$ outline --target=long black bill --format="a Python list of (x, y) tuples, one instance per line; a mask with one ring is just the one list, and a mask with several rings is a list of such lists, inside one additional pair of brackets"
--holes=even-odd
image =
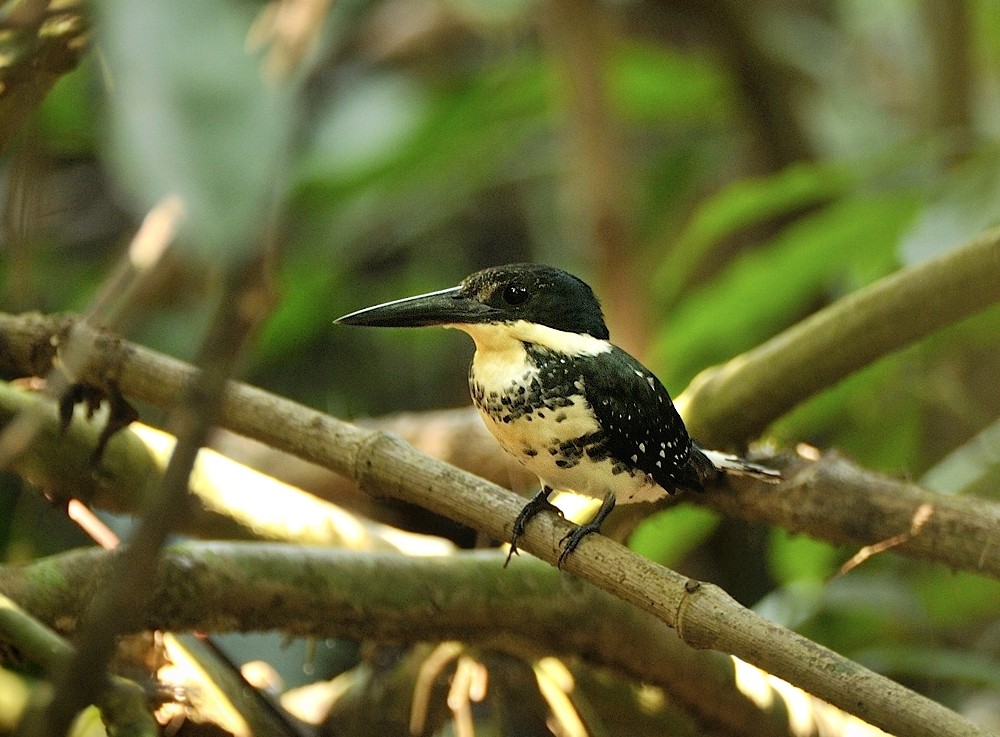
[(425, 294), (397, 300), (359, 310), (339, 318), (333, 322), (338, 324), (379, 327), (417, 327), (458, 323), (472, 323), (487, 321), (494, 309), (478, 301), (463, 296), (461, 287), (454, 287)]

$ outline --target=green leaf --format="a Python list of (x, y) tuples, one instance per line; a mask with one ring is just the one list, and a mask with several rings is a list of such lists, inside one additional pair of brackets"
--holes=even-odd
[(801, 535), (794, 535), (781, 528), (772, 528), (769, 542), (769, 565), (772, 576), (781, 584), (788, 584), (798, 581), (826, 581), (837, 570), (841, 556), (835, 547), (825, 542)]
[(255, 6), (210, 0), (131, 0), (98, 2), (99, 45), (106, 59), (110, 83), (108, 151), (121, 186), (144, 211), (167, 195), (179, 195), (185, 203), (190, 241), (202, 255), (230, 255), (256, 245), (258, 227), (268, 215), (278, 193), (295, 110), (290, 86), (263, 80), (258, 57), (245, 51), (245, 43)]
[(1000, 581), (962, 572), (952, 572), (940, 567), (924, 571), (914, 583), (914, 590), (935, 627), (965, 627), (996, 620), (1000, 613)]
[[(524, 181), (551, 164), (548, 144), (540, 151), (533, 150), (546, 122), (552, 71), (536, 58), (527, 58), (453, 81), (441, 90), (424, 89), (415, 83), (380, 73), (359, 78), (345, 94), (355, 107), (373, 94), (401, 118), (399, 123), (381, 130), (386, 150), (367, 149), (365, 156), (355, 156), (345, 164), (342, 160), (346, 142), (339, 140), (347, 113), (332, 106), (318, 126), (320, 130), (298, 168), (296, 180), (296, 206), (319, 220), (309, 227), (337, 233), (338, 247), (345, 250), (368, 234), (388, 231), (401, 240), (419, 237), (461, 213), (478, 193), (510, 180)], [(353, 133), (348, 140), (363, 140), (367, 134)], [(379, 94), (364, 91), (369, 84), (381, 89)]]
[(49, 148), (63, 155), (78, 155), (91, 153), (98, 137), (93, 110), (94, 105), (90, 92), (94, 83), (94, 64), (90, 56), (86, 56), (74, 70), (60, 78), (43, 100), (39, 109), (39, 122)]
[(854, 272), (869, 280), (892, 270), (895, 264), (895, 246), (902, 228), (911, 220), (916, 198), (905, 194), (854, 198), (838, 201), (790, 226), (767, 245), (738, 257), (714, 280), (685, 299), (674, 312), (651, 350), (652, 362), (660, 368), (667, 387), (682, 387), (702, 368), (727, 360), (767, 339), (809, 312), (815, 305), (859, 285), (848, 282)]
[(755, 225), (769, 221), (780, 215), (829, 200), (843, 193), (852, 180), (847, 171), (839, 167), (813, 163), (793, 165), (772, 176), (734, 182), (699, 207), (674, 242), (658, 268), (654, 281), (658, 302), (662, 306), (672, 305), (688, 282), (699, 263), (712, 248), (724, 239)]
[(628, 117), (638, 120), (692, 120), (719, 119), (730, 109), (733, 96), (728, 80), (718, 67), (706, 58), (674, 51), (665, 46), (639, 42), (621, 43), (611, 58), (608, 78), (610, 94), (614, 108)]
[(665, 565), (673, 565), (680, 561), (711, 534), (719, 522), (718, 515), (704, 508), (688, 505), (682, 505), (653, 515), (642, 522), (632, 534), (629, 540), (629, 547), (645, 557)]
[[(897, 472), (901, 469), (919, 469), (920, 454), (924, 428), (920, 399), (915, 393), (913, 379), (915, 356), (920, 347), (911, 347), (899, 353), (889, 356), (857, 372), (798, 406), (775, 423), (770, 431), (779, 442), (793, 443), (804, 438), (840, 449), (864, 464), (888, 472)], [(892, 432), (885, 432), (886, 417), (892, 417)]]
[(316, 269), (315, 256), (310, 253), (309, 258), (289, 259), (283, 266), (280, 276), (282, 299), (263, 327), (256, 344), (256, 361), (263, 364), (281, 363), (284, 357), (295, 354), (296, 349), (306, 344), (323, 328), (332, 329), (332, 321), (337, 315), (331, 314), (330, 295), (338, 293), (338, 270)]

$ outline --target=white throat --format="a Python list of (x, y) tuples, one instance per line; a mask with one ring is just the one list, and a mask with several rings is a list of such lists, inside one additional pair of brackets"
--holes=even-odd
[(476, 343), (477, 352), (510, 351), (515, 343), (523, 352), (523, 343), (532, 344), (571, 356), (594, 355), (610, 351), (612, 345), (608, 342), (589, 335), (562, 331), (543, 325), (522, 320), (512, 322), (477, 324), (451, 324), (444, 326), (461, 330), (469, 334)]

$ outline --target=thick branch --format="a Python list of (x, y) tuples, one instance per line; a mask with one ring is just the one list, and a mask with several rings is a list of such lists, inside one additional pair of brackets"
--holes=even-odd
[(956, 323), (1000, 301), (1000, 228), (989, 231), (962, 247), (924, 263), (900, 271), (843, 298), (759, 346), (722, 365), (707, 369), (697, 376), (676, 402), (693, 434), (711, 447), (733, 447), (759, 435), (768, 425), (801, 402), (865, 366), (941, 328)]
[[(439, 552), (449, 548), (445, 540), (404, 534), (360, 518), (335, 505), (237, 463), (208, 449), (200, 450), (188, 486), (193, 500), (189, 512), (177, 527), (180, 533), (218, 539), (256, 539), (349, 547), (356, 550), (390, 549), (414, 552), (432, 547)], [(30, 411), (40, 421), (30, 444), (12, 459), (8, 466), (59, 503), (75, 497), (97, 508), (116, 513), (139, 514), (145, 502), (143, 491), (156, 487), (176, 442), (171, 435), (137, 423), (115, 434), (107, 444), (98, 469), (92, 466), (92, 456), (102, 429), (78, 415), (62, 432), (54, 403), (37, 394), (19, 391), (0, 381), (0, 427), (4, 427), (22, 412)]]
[[(693, 647), (717, 649), (735, 655), (890, 732), (921, 736), (989, 734), (947, 709), (745, 609), (714, 585), (702, 584), (638, 556), (606, 538), (591, 535), (567, 561), (564, 568), (663, 620)], [(223, 402), (222, 421), (227, 427), (351, 477), (365, 490), (414, 503), (477, 529), (497, 539), (509, 539), (511, 525), (524, 501), (491, 483), (423, 455), (392, 435), (364, 430), (243, 384), (231, 384)], [(113, 376), (125, 394), (168, 407), (189, 377), (190, 369), (181, 363), (103, 336), (107, 345), (81, 375), (98, 386)], [(8, 359), (44, 363), (47, 335), (45, 318), (0, 318), (0, 334), (7, 340), (0, 354)], [(556, 562), (561, 538), (570, 530), (569, 523), (545, 514), (530, 524), (521, 547), (550, 562)], [(35, 331), (36, 341), (25, 340), (25, 331)]]
[[(388, 643), (457, 640), (518, 653), (572, 655), (613, 668), (637, 680), (662, 686), (700, 720), (733, 735), (787, 735), (790, 731), (782, 708), (762, 711), (736, 689), (732, 660), (718, 653), (691, 650), (659, 620), (586, 583), (533, 559), (504, 570), (498, 553), (463, 553), (435, 559), (385, 554), (369, 554), (268, 544), (224, 543), (192, 543), (169, 548), (159, 563), (155, 592), (141, 615), (142, 626), (155, 629), (218, 632), (269, 630), (310, 637), (339, 637)], [(0, 589), (44, 620), (71, 629), (96, 580), (109, 575), (109, 554), (98, 549), (61, 554), (23, 567), (0, 570)], [(378, 576), (382, 586), (371, 586), (372, 576)]]
[(731, 494), (703, 494), (693, 500), (727, 515), (750, 520), (764, 520), (794, 532), (806, 534), (833, 542), (865, 546), (903, 535), (908, 537), (892, 549), (897, 552), (921, 559), (946, 563), (952, 567), (1000, 578), (1000, 552), (996, 544), (997, 531), (1000, 527), (1000, 505), (982, 499), (933, 493), (913, 484), (887, 478), (863, 469), (833, 453), (828, 453), (816, 464), (804, 464), (794, 471), (786, 471), (788, 482), (777, 486), (736, 487)]

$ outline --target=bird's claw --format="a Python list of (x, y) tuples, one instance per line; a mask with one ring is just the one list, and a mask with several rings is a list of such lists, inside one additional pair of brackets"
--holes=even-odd
[(582, 540), (587, 536), (594, 533), (599, 532), (599, 525), (588, 523), (574, 528), (561, 538), (560, 543), (564, 547), (557, 560), (557, 568), (561, 568), (566, 559), (579, 545)]
[(522, 509), (515, 519), (512, 529), (509, 552), (504, 564), (506, 568), (513, 555), (519, 552), (517, 541), (524, 533), (528, 522), (540, 512), (546, 510), (554, 512), (560, 517), (564, 517), (563, 511), (549, 501), (548, 496), (553, 490), (544, 486), (541, 491), (532, 498)]

